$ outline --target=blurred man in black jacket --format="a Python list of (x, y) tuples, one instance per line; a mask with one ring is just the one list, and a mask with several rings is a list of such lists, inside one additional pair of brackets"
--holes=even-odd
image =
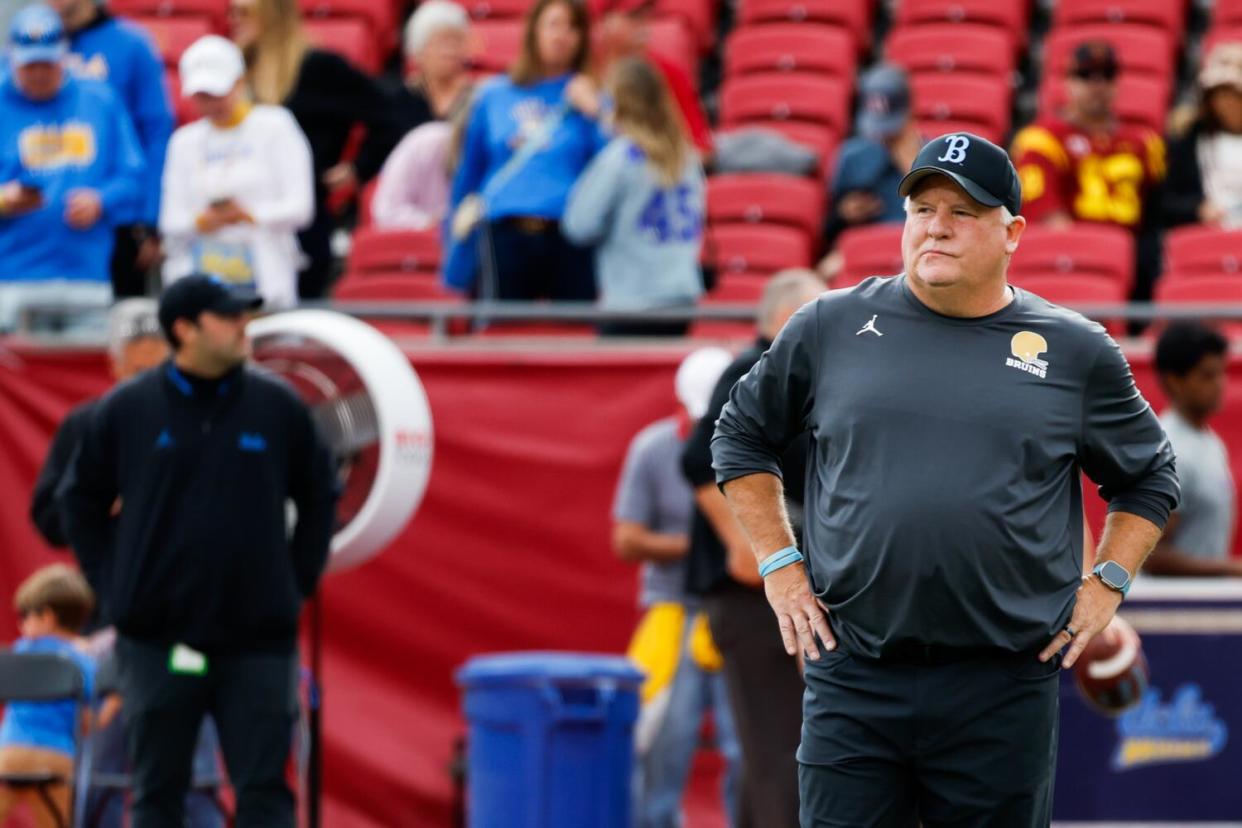
[[(759, 307), (757, 340), (726, 369), (716, 387), (707, 410), (687, 442), (682, 457), (684, 472), (695, 490), (696, 509), (692, 525), (686, 591), (703, 596), (713, 637), (723, 656), (726, 682), (743, 753), (743, 780), (739, 824), (767, 828), (795, 828), (798, 824), (798, 782), (795, 755), (800, 738), (803, 683), (795, 660), (785, 653), (776, 619), (766, 599), (750, 545), (716, 485), (710, 445), (717, 420), (735, 383), (753, 367), (794, 312), (824, 291), (823, 283), (811, 271), (791, 270), (775, 274), (767, 285)], [(799, 529), (807, 454), (810, 448), (809, 433), (793, 443), (783, 460), (788, 512), (795, 527)]]

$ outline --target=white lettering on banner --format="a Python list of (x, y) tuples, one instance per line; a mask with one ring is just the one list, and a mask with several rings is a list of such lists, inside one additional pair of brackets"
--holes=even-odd
[(960, 164), (964, 162), (966, 157), (966, 150), (970, 144), (970, 139), (964, 135), (953, 135), (948, 138), (947, 145), (947, 152), (938, 158), (939, 161)]

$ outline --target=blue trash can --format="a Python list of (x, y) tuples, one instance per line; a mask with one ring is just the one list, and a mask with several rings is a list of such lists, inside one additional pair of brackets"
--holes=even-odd
[(457, 683), (464, 688), (464, 708), (469, 727), (467, 771), (469, 825), (473, 828), (629, 828), (633, 726), (637, 716), (642, 673), (626, 658), (586, 654), (529, 652), (484, 656), (473, 659), (457, 672)]

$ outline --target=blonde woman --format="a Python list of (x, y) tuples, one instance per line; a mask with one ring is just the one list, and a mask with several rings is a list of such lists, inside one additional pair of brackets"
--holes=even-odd
[[(231, 37), (245, 55), (249, 87), (256, 103), (284, 106), (291, 112), (311, 145), (315, 180), (315, 214), (313, 224), (298, 236), (309, 262), (299, 277), (299, 295), (304, 298), (319, 298), (327, 291), (332, 259), (330, 246), (333, 218), (325, 206), (330, 189), (365, 182), (377, 174), (386, 157), (401, 136), (383, 91), (371, 78), (335, 53), (312, 48), (303, 33), (297, 0), (229, 0), (229, 20)], [(353, 164), (340, 161), (351, 131), (356, 124), (365, 124), (368, 136)]]
[[(699, 157), (686, 137), (674, 103), (658, 70), (641, 58), (625, 58), (614, 65), (606, 85), (614, 102), (613, 124), (616, 136), (584, 172), (570, 196), (564, 220), (565, 235), (576, 244), (595, 244), (600, 303), (606, 308), (636, 310), (694, 304), (703, 290), (698, 258), (702, 238), (705, 207), (705, 181)], [(609, 334), (681, 335), (687, 323), (634, 323), (607, 324), (602, 331)]]

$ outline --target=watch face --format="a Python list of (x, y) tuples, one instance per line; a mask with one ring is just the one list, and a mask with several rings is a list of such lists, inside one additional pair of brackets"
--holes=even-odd
[(1119, 564), (1112, 561), (1108, 561), (1103, 564), (1099, 572), (1101, 579), (1114, 588), (1121, 589), (1126, 585), (1129, 579), (1129, 573)]

